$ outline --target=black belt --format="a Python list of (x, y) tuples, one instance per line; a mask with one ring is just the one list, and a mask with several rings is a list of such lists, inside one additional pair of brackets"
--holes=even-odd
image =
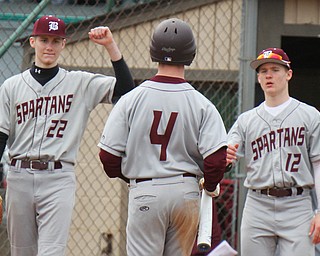
[[(24, 160), (20, 160), (21, 162), (20, 168), (29, 168), (33, 170), (48, 170), (49, 168), (49, 163), (51, 163), (47, 161), (33, 160), (28, 161)], [(62, 169), (62, 165), (60, 161), (55, 161), (53, 165), (53, 168), (56, 169)], [(14, 158), (11, 162), (11, 166), (16, 166), (16, 165), (19, 160), (15, 159)]]
[[(252, 191), (256, 192), (260, 191), (260, 193), (265, 195), (277, 197), (281, 197), (292, 196), (293, 192), (293, 188), (267, 188), (269, 189), (264, 189), (260, 190), (252, 189)], [(301, 187), (296, 187), (297, 193), (297, 195), (301, 195), (303, 192), (303, 188)]]
[[(147, 181), (150, 181), (154, 178), (138, 178), (140, 179), (135, 179), (136, 183)], [(186, 173), (181, 176), (186, 177), (196, 177), (194, 178), (198, 177), (194, 174), (188, 173)]]

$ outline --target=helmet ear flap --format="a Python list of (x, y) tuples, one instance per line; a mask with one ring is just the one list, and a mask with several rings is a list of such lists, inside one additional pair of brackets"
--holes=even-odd
[(196, 46), (194, 37), (191, 29), (189, 25), (185, 22), (179, 19), (173, 18), (161, 22), (155, 29), (151, 40), (150, 51), (151, 58), (153, 62), (158, 62), (168, 64), (173, 64), (190, 65), (195, 57), (196, 51)]

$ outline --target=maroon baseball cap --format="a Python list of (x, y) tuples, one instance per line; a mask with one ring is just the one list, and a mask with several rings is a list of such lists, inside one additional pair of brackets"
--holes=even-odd
[(56, 17), (49, 15), (45, 15), (47, 16), (43, 16), (40, 18), (35, 22), (31, 36), (47, 35), (52, 36), (58, 36), (64, 38), (66, 38), (66, 31), (65, 33), (66, 27), (64, 21)]
[(261, 65), (265, 63), (277, 63), (285, 66), (290, 69), (291, 69), (290, 65), (290, 61), (287, 55), (282, 49), (278, 48), (268, 48), (260, 52), (256, 60), (255, 60), (250, 63), (251, 69), (252, 67), (255, 71)]

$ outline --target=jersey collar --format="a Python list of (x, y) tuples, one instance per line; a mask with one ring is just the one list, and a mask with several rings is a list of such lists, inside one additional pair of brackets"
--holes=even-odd
[(156, 82), (165, 83), (176, 84), (185, 83), (186, 81), (185, 79), (174, 77), (167, 76), (161, 75), (157, 75), (153, 77), (149, 80)]

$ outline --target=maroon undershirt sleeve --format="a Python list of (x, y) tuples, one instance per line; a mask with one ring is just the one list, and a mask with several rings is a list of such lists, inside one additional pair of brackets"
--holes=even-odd
[(204, 159), (204, 186), (207, 191), (212, 192), (216, 189), (217, 184), (221, 181), (224, 175), (226, 168), (226, 151), (227, 147), (223, 147), (218, 150)]
[(102, 162), (104, 169), (104, 170), (108, 177), (113, 178), (117, 178), (117, 177), (123, 180), (128, 183), (129, 183), (129, 179), (124, 176), (121, 171), (121, 164), (122, 158), (109, 153), (101, 149), (99, 155), (101, 163)]

